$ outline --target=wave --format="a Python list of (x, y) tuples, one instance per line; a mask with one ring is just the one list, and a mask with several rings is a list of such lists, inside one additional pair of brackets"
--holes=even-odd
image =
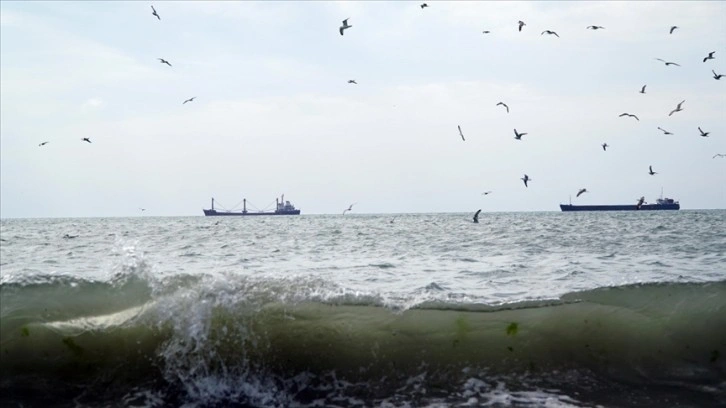
[[(230, 275), (178, 276), (155, 279), (136, 271), (103, 283), (63, 277), (0, 284), (1, 313), (0, 326), (0, 390), (18, 401), (31, 401), (39, 395), (72, 397), (96, 406), (104, 398), (145, 398), (146, 403), (179, 404), (262, 406), (348, 405), (361, 400), (365, 406), (385, 402), (418, 405), (438, 400), (461, 404), (472, 399), (494, 401), (504, 388), (511, 399), (523, 392), (533, 401), (548, 397), (547, 386), (560, 389), (561, 404), (588, 405), (567, 400), (577, 394), (601, 402), (611, 398), (611, 390), (626, 388), (637, 406), (636, 390), (647, 390), (642, 398), (653, 398), (653, 389), (661, 390), (664, 399), (677, 397), (664, 390), (676, 389), (690, 401), (701, 401), (705, 405), (726, 402), (726, 282), (635, 284), (569, 293), (555, 299), (491, 305), (461, 299), (431, 300), (429, 290), (419, 291), (421, 297), (393, 304), (382, 295), (352, 292), (313, 278), (253, 278)], [(628, 406), (619, 399), (614, 405)]]

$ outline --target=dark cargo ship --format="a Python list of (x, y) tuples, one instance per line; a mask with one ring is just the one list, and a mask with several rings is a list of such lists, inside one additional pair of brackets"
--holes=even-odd
[(263, 211), (251, 212), (246, 210), (246, 199), (243, 199), (243, 209), (240, 211), (219, 211), (214, 208), (214, 198), (212, 198), (211, 205), (211, 209), (203, 209), (205, 216), (253, 216), (276, 215), (300, 215), (300, 209), (296, 209), (289, 201), (284, 201), (284, 194), (280, 199), (276, 198), (276, 209), (273, 211)]
[(680, 203), (670, 198), (658, 198), (655, 204), (646, 204), (642, 198), (637, 203), (629, 205), (582, 205), (560, 204), (561, 210), (565, 212), (574, 211), (627, 211), (650, 210), (680, 210)]

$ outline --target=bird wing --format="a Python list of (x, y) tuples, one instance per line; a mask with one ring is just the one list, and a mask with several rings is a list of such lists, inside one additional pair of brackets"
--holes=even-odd
[(641, 92), (644, 92), (647, 85), (644, 85), (641, 90)]
[(657, 60), (661, 61), (665, 63), (666, 61), (660, 58), (654, 58)]
[(652, 166), (653, 165), (649, 166), (649, 171), (652, 172), (654, 172), (652, 170)]
[(639, 118), (635, 115), (629, 115), (631, 116), (635, 118), (635, 119), (639, 121)]
[(552, 34), (553, 34), (559, 38), (559, 36), (556, 32), (552, 32)]
[(619, 117), (628, 116), (630, 115), (626, 113), (623, 113), (619, 115)]
[(680, 68), (680, 65), (676, 63), (670, 62), (671, 65), (679, 66)]

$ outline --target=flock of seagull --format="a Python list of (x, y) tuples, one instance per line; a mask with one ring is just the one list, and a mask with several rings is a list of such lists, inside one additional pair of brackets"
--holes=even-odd
[[(339, 28), (340, 35), (344, 36), (345, 31), (350, 29), (354, 26), (348, 23), (349, 18), (342, 20), (342, 24)], [(667, 116), (671, 116), (675, 113), (683, 111), (683, 105), (686, 100), (682, 100)], [(520, 141), (528, 133), (524, 132), (518, 132), (516, 128), (514, 130), (514, 139)], [(557, 32), (550, 29), (542, 31), (541, 35), (550, 35), (560, 38)], [(659, 58), (654, 59), (663, 62), (667, 66), (673, 66), (680, 67), (680, 64)], [(703, 63), (715, 59), (714, 55), (716, 51), (710, 51), (707, 56), (703, 58)], [(593, 31), (602, 30), (606, 28), (598, 25), (590, 25), (585, 28)], [(637, 115), (625, 112), (618, 117), (631, 117), (638, 121), (640, 120)], [(532, 179), (526, 173), (521, 179), (526, 187)], [(160, 21), (161, 17), (153, 5), (151, 5), (152, 15)], [(511, 108), (505, 103), (500, 101), (495, 106), (502, 106), (508, 114)], [(517, 29), (520, 33), (527, 24), (520, 20), (517, 24)], [(167, 60), (163, 58), (157, 58), (160, 63), (172, 67), (172, 64)], [(458, 132), (463, 142), (466, 140), (460, 125), (457, 125)], [(725, 75), (719, 74), (712, 70), (714, 80), (719, 80)], [(701, 137), (708, 137), (710, 133), (698, 128)], [(582, 188), (577, 191), (576, 197), (588, 192), (586, 188)], [(681, 27), (675, 26), (671, 26), (668, 34), (672, 34)], [(653, 171), (652, 165), (649, 167), (648, 174), (652, 176), (659, 173)], [(183, 101), (182, 104), (193, 102), (196, 98), (196, 96)], [(666, 135), (674, 134), (660, 127), (657, 128)], [(645, 94), (647, 85), (643, 85), (638, 93)], [(344, 210), (343, 215), (352, 210), (354, 203)], [(606, 143), (602, 143), (601, 146), (604, 152), (610, 146)], [(429, 7), (428, 3), (423, 3), (419, 5), (422, 10)], [(347, 83), (356, 85), (359, 83), (354, 79), (350, 79)], [(726, 159), (726, 154), (715, 154), (713, 158), (721, 157)], [(85, 137), (81, 139), (83, 142), (92, 143), (89, 137)], [(478, 216), (481, 210), (478, 210), (474, 217), (474, 222), (478, 222)], [(37, 146), (41, 147), (47, 145), (50, 141), (44, 141)], [(644, 199), (641, 197), (638, 201), (638, 206), (642, 205)], [(492, 191), (487, 191), (481, 194), (486, 195), (493, 193)], [(490, 30), (485, 30), (481, 32), (488, 35)], [(141, 212), (146, 210), (140, 208)]]

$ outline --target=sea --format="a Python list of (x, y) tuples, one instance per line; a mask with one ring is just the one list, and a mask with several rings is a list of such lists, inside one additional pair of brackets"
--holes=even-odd
[(726, 407), (726, 210), (682, 211), (482, 213), (475, 224), (471, 214), (366, 214), (247, 217), (153, 217), (50, 219), (2, 219), (0, 223), (0, 407), (685, 407)]

